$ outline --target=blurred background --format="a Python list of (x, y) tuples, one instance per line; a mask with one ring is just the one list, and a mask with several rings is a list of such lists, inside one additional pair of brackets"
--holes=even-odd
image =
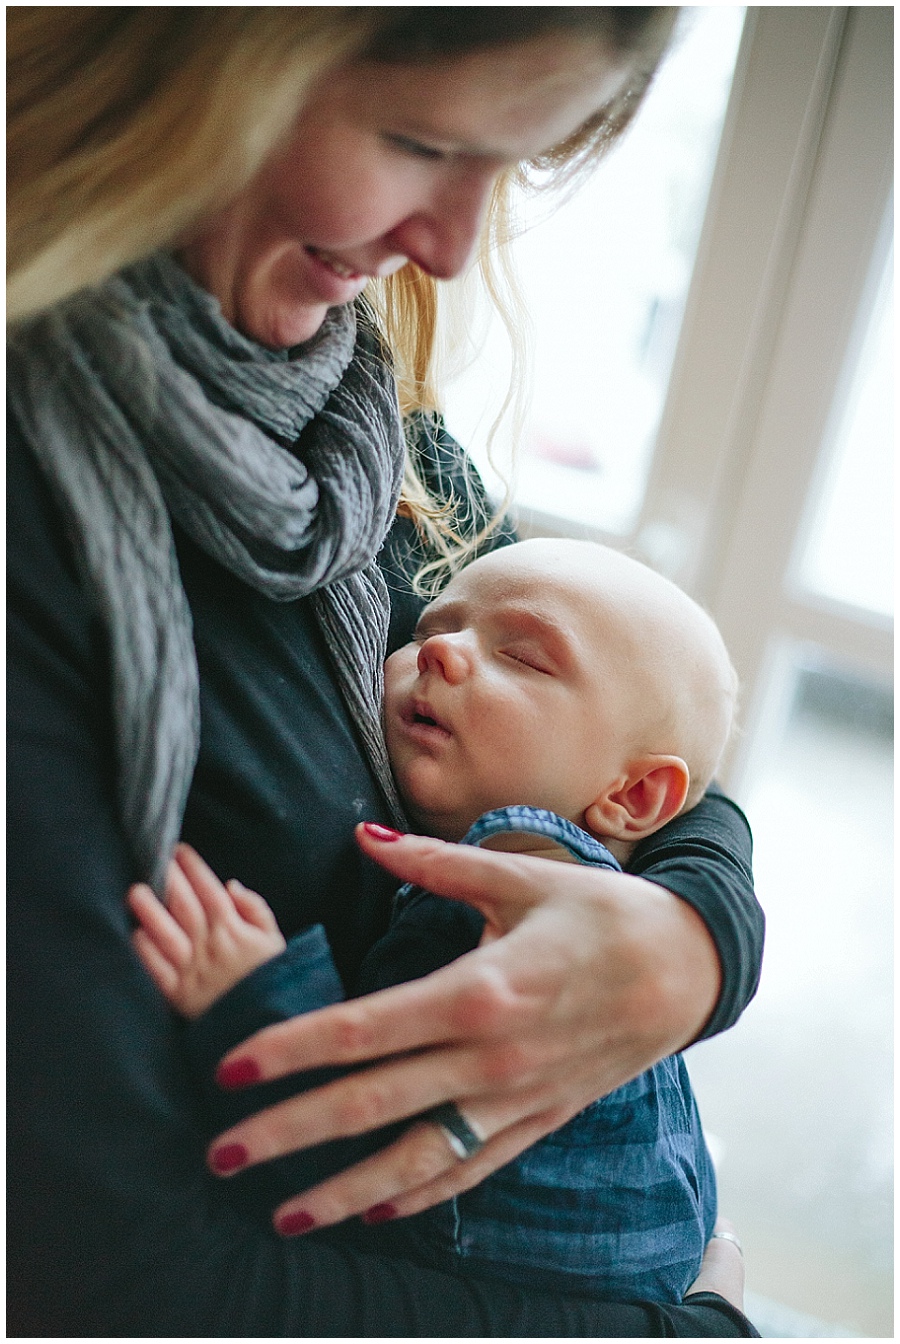
[[(627, 549), (681, 583), (716, 616), (742, 678), (742, 731), (722, 780), (748, 812), (754, 830), (758, 889), (768, 917), (767, 951), (760, 993), (734, 1031), (690, 1051), (689, 1064), (719, 1170), (722, 1209), (737, 1223), (747, 1254), (748, 1310), (765, 1337), (892, 1337), (892, 638), (893, 8), (691, 6), (683, 12), (679, 39), (633, 129), (599, 172), (563, 205), (539, 194), (524, 201), (516, 264), (532, 318), (532, 356), (513, 497), (522, 534), (585, 534)], [(509, 472), (510, 427), (491, 433), (510, 368), (504, 335), (485, 316), (472, 344), (480, 359), (450, 387), (448, 426), (475, 454), (494, 490)]]

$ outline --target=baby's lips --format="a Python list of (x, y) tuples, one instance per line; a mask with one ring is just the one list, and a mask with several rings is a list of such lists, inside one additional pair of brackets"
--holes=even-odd
[(432, 706), (426, 701), (417, 699), (413, 702), (412, 711), (412, 716), (414, 720), (428, 720), (435, 725), (439, 727), (444, 727), (433, 711)]

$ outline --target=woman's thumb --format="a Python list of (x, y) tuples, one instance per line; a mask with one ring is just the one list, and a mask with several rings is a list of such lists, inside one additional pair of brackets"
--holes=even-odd
[(431, 837), (403, 834), (373, 823), (362, 823), (356, 827), (356, 840), (363, 852), (403, 882), (411, 883), (438, 895), (458, 900), (477, 908), (498, 932), (505, 932), (521, 920), (528, 910), (542, 901), (542, 894), (531, 865), (542, 861), (442, 841)]

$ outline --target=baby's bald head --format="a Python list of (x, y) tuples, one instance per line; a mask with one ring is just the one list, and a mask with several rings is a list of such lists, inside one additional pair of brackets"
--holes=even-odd
[(412, 817), (432, 834), (459, 841), (477, 817), (494, 808), (519, 804), (551, 810), (623, 849), (649, 834), (703, 795), (729, 736), (737, 682), (715, 624), (681, 590), (646, 567), (605, 546), (572, 540), (535, 539), (495, 550), (464, 568), (421, 615), (415, 640), (390, 656), (385, 667), (385, 732), (394, 773)]
[(653, 753), (680, 756), (688, 766), (691, 781), (684, 808), (692, 807), (703, 794), (714, 775), (732, 732), (737, 699), (738, 680), (720, 633), (711, 618), (677, 586), (640, 562), (599, 543), (567, 539), (535, 538), (495, 552), (477, 563), (501, 568), (513, 566), (520, 575), (532, 572), (536, 593), (546, 594), (548, 587), (578, 613), (585, 637), (596, 652), (596, 675), (608, 683), (614, 679), (624, 741), (634, 755)]

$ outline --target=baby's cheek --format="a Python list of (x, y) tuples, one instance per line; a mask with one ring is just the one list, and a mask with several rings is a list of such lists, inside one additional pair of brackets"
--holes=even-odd
[(388, 657), (384, 665), (384, 677), (385, 693), (393, 689), (399, 670), (399, 665), (398, 661), (400, 654), (405, 651), (402, 649), (397, 651)]
[(384, 677), (385, 699), (399, 697), (402, 692), (409, 689), (412, 681), (418, 673), (417, 663), (419, 646), (413, 642), (402, 647), (389, 656), (384, 665)]

